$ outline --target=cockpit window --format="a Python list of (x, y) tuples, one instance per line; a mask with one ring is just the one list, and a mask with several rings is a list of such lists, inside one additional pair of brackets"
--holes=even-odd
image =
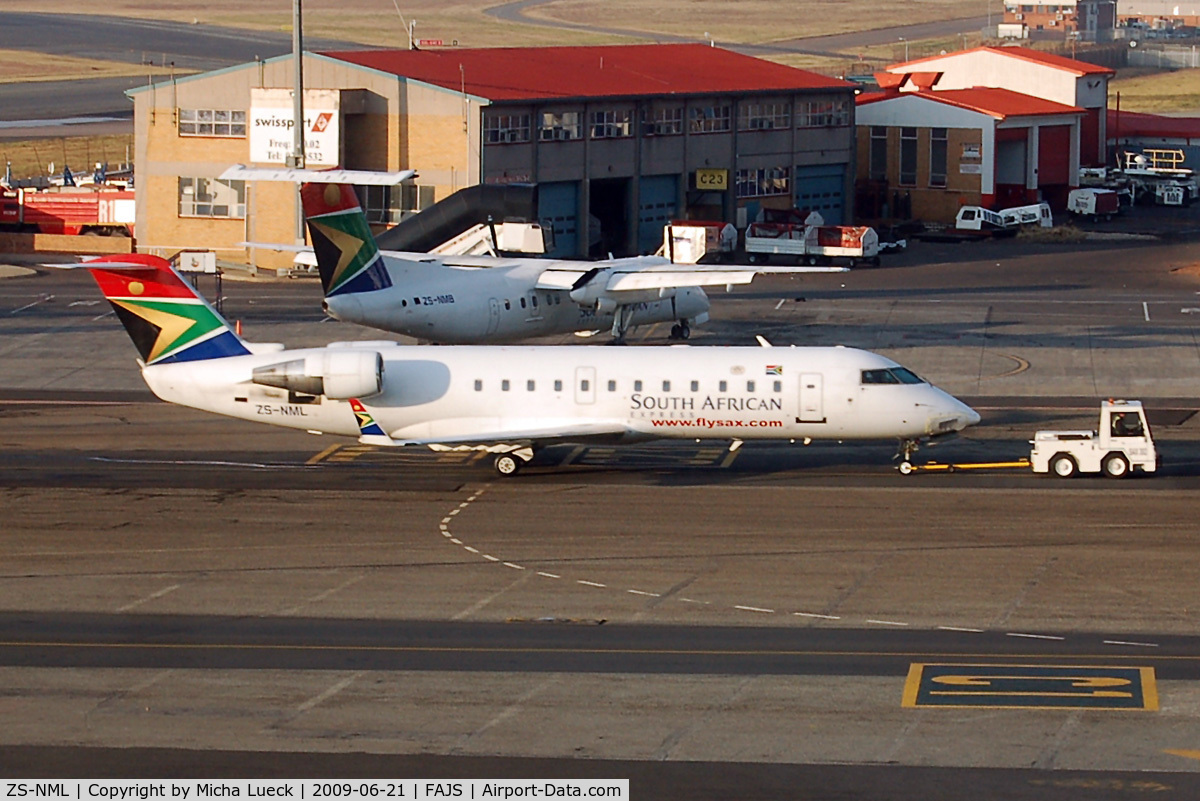
[(900, 383), (899, 379), (889, 370), (885, 369), (877, 369), (873, 370), (862, 370), (862, 384), (867, 385), (890, 384), (896, 384)]
[(892, 368), (891, 372), (898, 377), (901, 384), (921, 384), (926, 382), (913, 372), (903, 367)]
[(922, 384), (926, 382), (907, 368), (897, 367), (889, 369), (883, 369), (863, 370), (861, 374), (861, 384), (866, 385), (897, 384)]

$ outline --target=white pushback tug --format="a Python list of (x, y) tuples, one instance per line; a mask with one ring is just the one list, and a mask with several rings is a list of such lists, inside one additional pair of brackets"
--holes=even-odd
[(1081, 473), (1100, 473), (1113, 478), (1125, 478), (1135, 469), (1149, 474), (1156, 471), (1160, 462), (1142, 402), (1127, 400), (1106, 400), (1101, 403), (1098, 431), (1037, 431), (1032, 441), (1031, 464), (1033, 473), (1051, 473), (1063, 479)]

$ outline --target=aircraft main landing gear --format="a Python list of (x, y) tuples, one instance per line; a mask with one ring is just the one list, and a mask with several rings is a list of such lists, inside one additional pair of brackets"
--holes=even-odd
[(494, 460), (493, 465), (497, 473), (502, 477), (511, 477), (517, 475), (525, 464), (525, 460), (513, 453), (503, 453), (497, 455)]
[(672, 326), (670, 333), (670, 339), (673, 341), (684, 340), (688, 340), (690, 336), (690, 326), (686, 320), (682, 320)]

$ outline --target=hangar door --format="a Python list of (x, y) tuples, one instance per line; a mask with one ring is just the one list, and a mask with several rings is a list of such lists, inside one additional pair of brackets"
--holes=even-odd
[(1038, 187), (1057, 184), (1066, 185), (1070, 180), (1070, 165), (1071, 127), (1066, 125), (1060, 126), (1043, 126), (1038, 129), (1039, 142), (1038, 151)]
[(664, 240), (664, 227), (677, 216), (677, 195), (678, 175), (661, 175), (659, 176), (645, 176), (640, 179), (640, 196), (638, 202), (638, 253), (652, 253), (660, 247)]
[(818, 211), (824, 218), (826, 225), (841, 225), (844, 219), (844, 192), (846, 168), (845, 164), (827, 165), (797, 166), (795, 172), (795, 208)]
[(551, 182), (538, 184), (538, 219), (544, 225), (551, 225), (553, 233), (554, 248), (545, 255), (560, 258), (572, 258), (577, 255), (578, 241), (577, 233), (578, 227), (579, 184), (575, 182)]

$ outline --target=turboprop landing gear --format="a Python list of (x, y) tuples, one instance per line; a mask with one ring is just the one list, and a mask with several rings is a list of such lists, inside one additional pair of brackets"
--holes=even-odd
[(907, 439), (901, 441), (898, 452), (894, 459), (901, 459), (898, 468), (899, 472), (903, 475), (908, 475), (912, 473), (914, 469), (911, 459), (914, 453), (919, 449), (920, 445), (918, 440)]
[(670, 337), (671, 341), (688, 340), (690, 336), (690, 326), (686, 320), (682, 320), (671, 327)]
[(624, 344), (626, 335), (630, 327), (634, 314), (634, 310), (632, 306), (626, 305), (617, 307), (614, 313), (612, 332), (613, 340), (614, 344)]

